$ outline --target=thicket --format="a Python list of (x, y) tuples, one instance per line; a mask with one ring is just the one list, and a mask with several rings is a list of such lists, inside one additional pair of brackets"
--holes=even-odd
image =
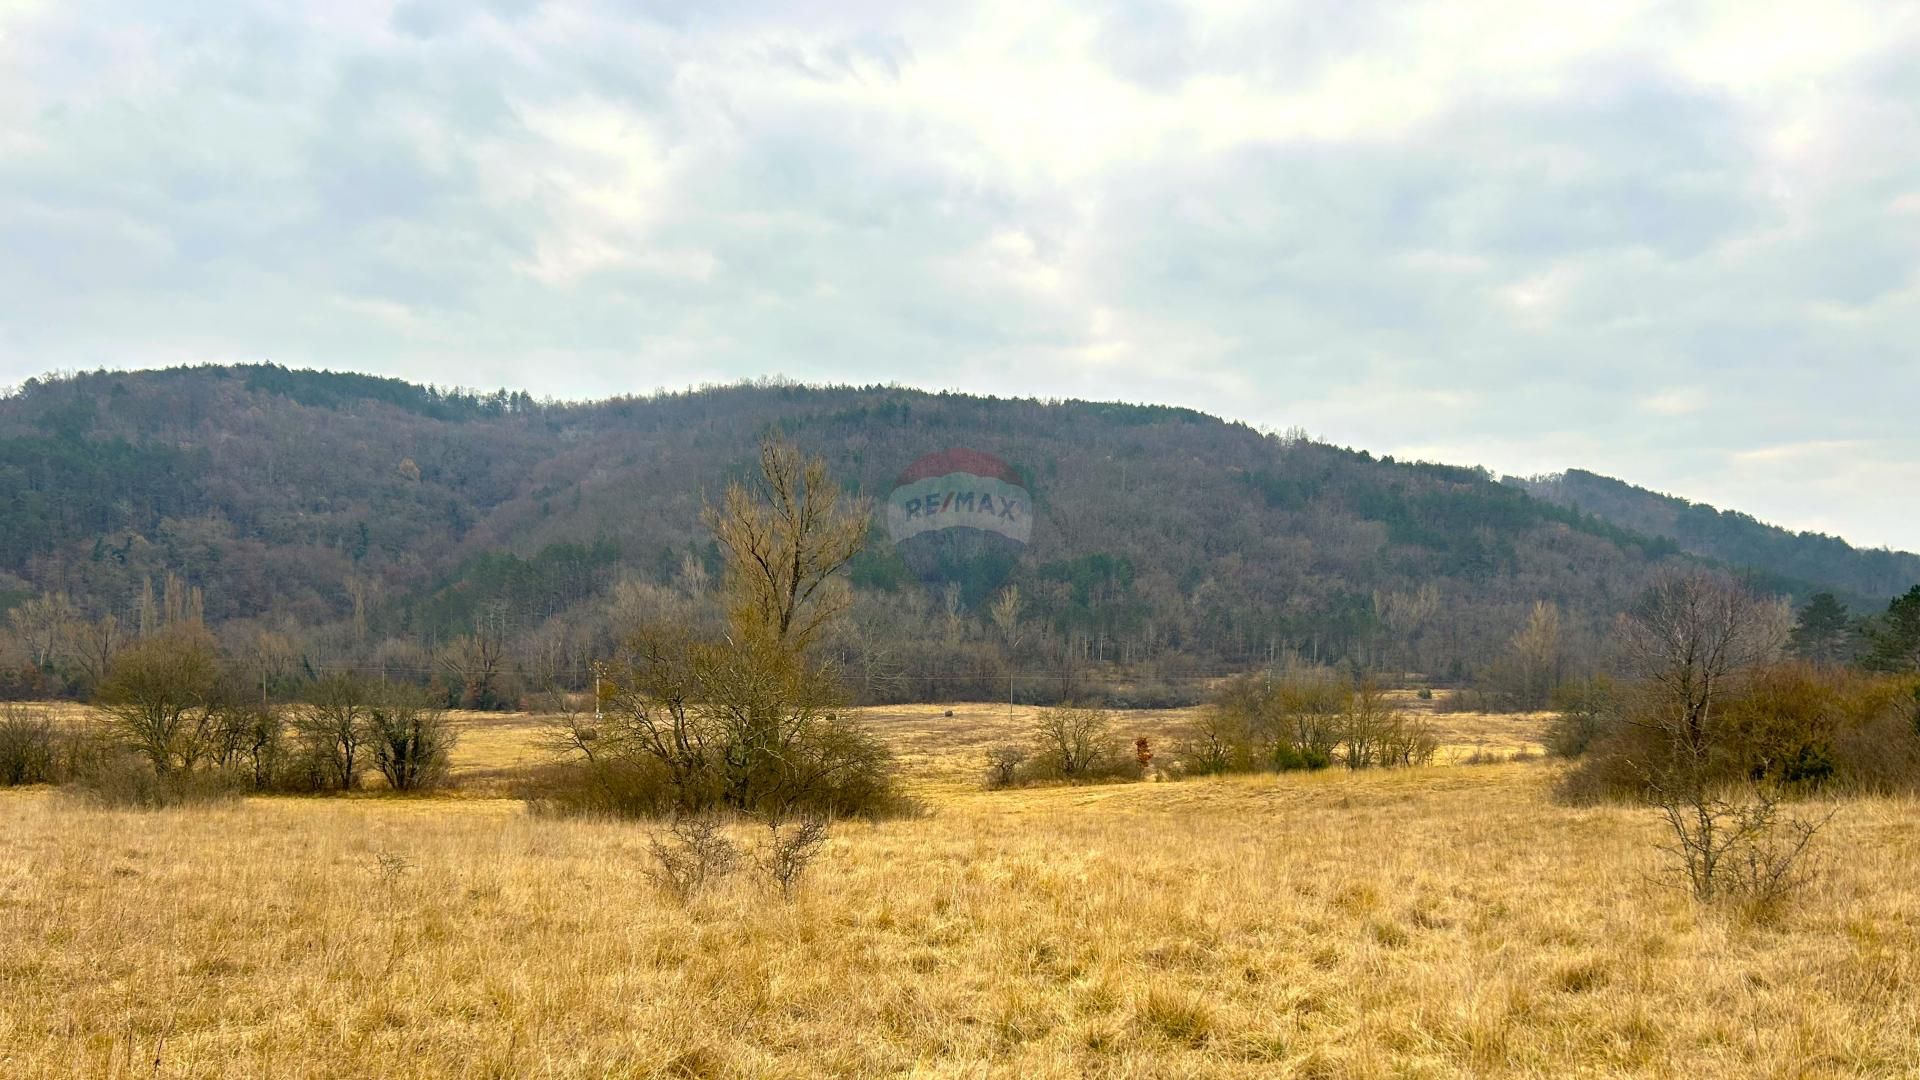
[(1337, 764), (1350, 769), (1430, 764), (1439, 745), (1425, 718), (1396, 708), (1380, 688), (1367, 680), (1354, 684), (1325, 669), (1295, 668), (1275, 673), (1245, 674), (1225, 682), (1175, 751), (1181, 766), (1189, 774), (1215, 774), (1326, 768)]
[(0, 715), (0, 784), (51, 783), (70, 785), (93, 800), (113, 805), (152, 807), (226, 797), (245, 792), (353, 791), (369, 768), (379, 771), (393, 791), (419, 790), (445, 782), (455, 735), (444, 713), (414, 689), (345, 676), (328, 677), (307, 686), (301, 700), (287, 704), (264, 703), (228, 677), (211, 636), (197, 624), (183, 624), (136, 642), (118, 654), (111, 675), (99, 685), (96, 718), (58, 720), (45, 711), (12, 706)]

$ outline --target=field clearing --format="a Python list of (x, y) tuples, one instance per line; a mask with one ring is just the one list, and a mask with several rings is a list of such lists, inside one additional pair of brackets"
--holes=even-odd
[[(980, 751), (1019, 733), (1027, 710), (960, 704), (864, 710), (898, 752), (926, 817), (840, 825), (814, 876), (791, 905), (743, 875), (683, 911), (645, 882), (647, 828), (627, 823), (539, 819), (505, 798), (257, 798), (210, 808), (138, 813), (90, 809), (47, 790), (0, 792), (0, 1076), (1183, 1076), (1300, 1077), (1603, 1076), (1786, 1077), (1920, 1075), (1919, 802), (1881, 799), (1847, 804), (1825, 841), (1831, 869), (1780, 924), (1756, 927), (1698, 911), (1678, 893), (1654, 884), (1656, 820), (1645, 810), (1560, 808), (1546, 797), (1557, 767), (1544, 762), (987, 792), (978, 789)], [(541, 758), (533, 717), (463, 716), (462, 772), (477, 778)], [(1525, 748), (1538, 739), (1538, 719), (1438, 714), (1451, 761), (1478, 747)], [(1183, 719), (1179, 712), (1126, 714), (1122, 730), (1163, 741)]]

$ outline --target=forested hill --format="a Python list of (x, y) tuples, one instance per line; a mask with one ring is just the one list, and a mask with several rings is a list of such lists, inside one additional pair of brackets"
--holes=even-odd
[(1575, 468), (1559, 475), (1512, 480), (1535, 496), (1591, 514), (1634, 532), (1672, 540), (1684, 551), (1734, 566), (1754, 568), (1774, 575), (1817, 583), (1871, 603), (1874, 609), (1920, 582), (1920, 554), (1880, 549), (1857, 549), (1839, 537), (1809, 532), (1795, 532), (1761, 522), (1749, 515), (1652, 491), (1611, 478)]
[[(610, 639), (614, 606), (696, 592), (718, 562), (698, 509), (751, 463), (757, 437), (773, 425), (829, 462), (842, 485), (882, 498), (910, 462), (958, 446), (1004, 458), (1033, 491), (1032, 540), (1011, 564), (960, 567), (952, 589), (922, 584), (880, 531), (853, 571), (860, 604), (840, 642), (855, 678), (870, 688), (917, 682), (918, 693), (984, 691), (1008, 673), (1116, 663), (1159, 673), (1217, 671), (1289, 651), (1374, 669), (1461, 678), (1504, 648), (1537, 600), (1558, 605), (1570, 646), (1621, 609), (1657, 563), (1681, 556), (1675, 540), (1631, 531), (1463, 467), (1394, 461), (1166, 407), (997, 399), (894, 389), (757, 384), (557, 406), (521, 394), (444, 392), (389, 379), (247, 366), (76, 375), (34, 381), (0, 403), (0, 606), (52, 594), (68, 597), (74, 619), (114, 615), (126, 628), (154, 618), (153, 590), (200, 591), (206, 620), (233, 643), (269, 635), (310, 665), (408, 658), (430, 670), (434, 648), (475, 631), (500, 639), (523, 664), (575, 671)], [(1862, 578), (1852, 552), (1794, 563), (1770, 584), (1800, 594), (1820, 585), (1883, 595), (1892, 583)], [(988, 603), (1008, 583), (1022, 599), (1011, 620), (993, 620)]]

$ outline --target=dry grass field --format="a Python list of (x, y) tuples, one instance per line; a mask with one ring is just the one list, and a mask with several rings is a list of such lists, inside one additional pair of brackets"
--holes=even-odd
[[(644, 825), (531, 817), (514, 800), (483, 796), (514, 765), (540, 759), (528, 719), (463, 717), (462, 797), (257, 798), (206, 808), (146, 813), (94, 810), (46, 790), (0, 792), (0, 1077), (483, 1076), (1779, 1077), (1920, 1075), (1920, 805), (1905, 800), (1849, 803), (1824, 839), (1829, 870), (1780, 922), (1754, 926), (1705, 911), (1654, 883), (1656, 822), (1645, 810), (1560, 808), (1546, 797), (1557, 766), (1543, 762), (988, 792), (978, 789), (981, 750), (1020, 730), (1022, 711), (970, 705), (869, 711), (899, 753), (926, 817), (843, 825), (793, 903), (741, 874), (683, 910), (647, 885)], [(1453, 762), (1478, 749), (1532, 746), (1537, 720), (1440, 715)], [(1163, 740), (1179, 714), (1129, 714), (1127, 728)]]

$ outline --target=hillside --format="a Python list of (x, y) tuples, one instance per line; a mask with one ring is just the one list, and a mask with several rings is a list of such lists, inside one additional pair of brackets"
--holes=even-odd
[[(443, 392), (388, 379), (249, 366), (74, 375), (32, 382), (0, 405), (0, 606), (52, 591), (72, 598), (75, 618), (115, 615), (124, 628), (152, 620), (168, 575), (201, 593), (206, 618), (239, 650), (289, 655), (299, 666), (366, 665), (428, 673), (438, 647), (475, 632), (504, 641), (524, 672), (575, 682), (613, 632), (612, 612), (697, 594), (718, 560), (697, 519), (701, 503), (749, 466), (757, 436), (774, 425), (829, 462), (841, 484), (882, 499), (905, 467), (927, 453), (962, 447), (1002, 458), (1033, 492), (1031, 542), (1006, 566), (983, 560), (947, 568), (952, 588), (918, 579), (881, 531), (854, 569), (859, 615), (838, 642), (854, 680), (873, 696), (1074, 693), (1080, 673), (1101, 666), (1147, 683), (1187, 680), (1290, 652), (1367, 669), (1464, 679), (1501, 652), (1536, 600), (1560, 605), (1570, 650), (1623, 606), (1654, 566), (1685, 548), (1684, 533), (1608, 520), (1611, 507), (1534, 497), (1477, 469), (1390, 460), (1167, 407), (998, 399), (897, 389), (754, 384), (579, 404), (540, 403), (524, 394)], [(1868, 589), (1847, 551), (1766, 567), (1783, 591)], [(1005, 583), (1023, 599), (1012, 619), (997, 622), (986, 609)]]
[(1656, 492), (1584, 470), (1572, 469), (1556, 475), (1511, 480), (1534, 496), (1589, 514), (1639, 534), (1671, 540), (1683, 551), (1732, 566), (1749, 568), (1779, 577), (1817, 583), (1854, 600), (1856, 605), (1873, 611), (1920, 580), (1920, 554), (1880, 549), (1858, 549), (1839, 537), (1810, 532), (1795, 532), (1761, 522), (1749, 515)]

